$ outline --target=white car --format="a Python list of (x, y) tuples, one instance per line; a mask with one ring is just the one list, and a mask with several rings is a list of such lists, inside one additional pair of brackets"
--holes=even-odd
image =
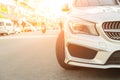
[(0, 19), (0, 34), (5, 35), (3, 34), (9, 35), (7, 34), (15, 33), (13, 23), (11, 20), (7, 19)]
[(21, 33), (22, 32), (22, 28), (20, 27), (15, 27), (14, 29), (15, 33)]
[(37, 31), (35, 27), (31, 26), (26, 26), (23, 28), (23, 32), (33, 32)]
[(64, 30), (62, 30), (57, 39), (56, 44), (56, 55), (58, 62), (60, 65), (62, 67), (66, 69), (74, 69), (76, 66), (81, 67), (98, 68), (102, 69), (113, 68), (120, 68), (120, 9), (119, 0), (73, 0), (72, 4), (71, 2), (69, 9), (70, 8), (69, 14), (65, 17), (64, 26)]

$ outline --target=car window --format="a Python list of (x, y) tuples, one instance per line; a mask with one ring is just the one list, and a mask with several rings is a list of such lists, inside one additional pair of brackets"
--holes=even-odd
[(10, 23), (6, 23), (6, 26), (11, 26), (11, 24)]
[(3, 26), (5, 24), (2, 22), (0, 22), (0, 26)]
[(104, 6), (117, 5), (117, 1), (115, 0), (76, 0), (74, 6), (77, 7), (81, 7), (94, 6)]

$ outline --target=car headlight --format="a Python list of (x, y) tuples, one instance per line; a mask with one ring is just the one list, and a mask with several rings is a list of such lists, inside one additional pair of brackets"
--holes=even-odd
[(68, 24), (69, 27), (72, 33), (77, 34), (85, 34), (94, 35), (98, 35), (98, 34), (95, 27), (97, 25), (94, 23), (89, 22), (85, 21), (74, 22), (76, 21), (70, 21)]

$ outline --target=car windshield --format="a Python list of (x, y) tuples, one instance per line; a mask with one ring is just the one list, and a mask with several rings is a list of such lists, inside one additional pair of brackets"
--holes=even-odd
[(115, 0), (75, 0), (75, 2), (74, 6), (77, 7), (82, 7), (95, 6), (109, 6), (118, 5), (117, 1)]

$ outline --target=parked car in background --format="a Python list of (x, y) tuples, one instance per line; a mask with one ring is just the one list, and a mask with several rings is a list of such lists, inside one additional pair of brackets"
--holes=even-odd
[(69, 10), (69, 14), (65, 17), (64, 26), (64, 30), (62, 30), (57, 39), (56, 44), (56, 55), (58, 62), (62, 68), (63, 67), (65, 69), (73, 69), (77, 66), (82, 67), (99, 68), (103, 69), (112, 68), (120, 68), (120, 4), (119, 6), (120, 0), (73, 0), (72, 4), (71, 4), (69, 9), (62, 9), (65, 11)]
[(0, 19), (0, 34), (3, 35), (7, 35), (13, 33), (15, 33), (14, 28), (13, 22), (11, 20), (7, 19)]
[(33, 32), (37, 31), (37, 29), (31, 25), (27, 25), (23, 28), (22, 32)]
[(21, 33), (22, 32), (22, 28), (18, 27), (14, 27), (15, 34), (16, 33)]

